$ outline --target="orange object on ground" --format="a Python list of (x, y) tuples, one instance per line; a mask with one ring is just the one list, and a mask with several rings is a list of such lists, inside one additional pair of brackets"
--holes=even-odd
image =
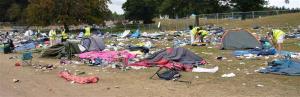
[(67, 80), (68, 81), (74, 81), (75, 83), (84, 84), (93, 83), (97, 83), (99, 79), (99, 78), (95, 76), (83, 77), (73, 75), (66, 71), (63, 71), (58, 74), (58, 75), (63, 78)]

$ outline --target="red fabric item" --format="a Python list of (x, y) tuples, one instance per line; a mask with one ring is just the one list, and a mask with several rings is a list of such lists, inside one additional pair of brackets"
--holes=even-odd
[(94, 76), (86, 77), (82, 77), (73, 75), (66, 71), (63, 71), (59, 73), (58, 76), (63, 78), (67, 80), (68, 81), (74, 81), (75, 83), (84, 84), (93, 83), (97, 83), (99, 79), (99, 78)]
[(189, 65), (182, 64), (177, 62), (171, 62), (171, 61), (164, 59), (162, 59), (154, 63), (150, 63), (146, 60), (138, 62), (131, 64), (128, 65), (131, 66), (140, 66), (149, 67), (154, 66), (151, 64), (157, 64), (158, 67), (169, 68), (169, 69), (174, 68), (181, 70), (190, 72), (190, 70), (191, 72), (193, 67)]

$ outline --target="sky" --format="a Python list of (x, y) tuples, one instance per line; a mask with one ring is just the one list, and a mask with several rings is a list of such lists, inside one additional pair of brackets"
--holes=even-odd
[[(285, 4), (285, 0), (269, 0), (269, 6), (276, 6), (280, 7), (284, 6), (290, 8), (300, 8), (300, 0), (290, 0), (290, 3), (289, 4)], [(122, 4), (127, 1), (125, 0), (111, 0), (112, 4), (109, 4), (109, 9), (113, 12), (117, 12), (119, 14), (123, 14), (124, 12), (122, 8)]]

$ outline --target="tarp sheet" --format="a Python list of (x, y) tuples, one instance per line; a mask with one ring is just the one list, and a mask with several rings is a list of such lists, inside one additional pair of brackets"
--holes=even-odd
[(300, 74), (300, 61), (297, 61), (289, 59), (279, 59), (281, 60), (276, 60), (271, 62), (267, 65), (270, 65), (264, 69), (262, 69), (258, 72), (263, 73), (268, 73), (277, 74), (284, 75), (297, 76), (295, 75), (299, 76)]

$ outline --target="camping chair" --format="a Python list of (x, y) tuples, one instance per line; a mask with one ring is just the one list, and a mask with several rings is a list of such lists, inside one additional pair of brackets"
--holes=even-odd
[(26, 51), (22, 53), (21, 59), (23, 64), (31, 65), (33, 56), (32, 57), (32, 52), (30, 51)]
[[(153, 78), (156, 74), (159, 78), (160, 76), (160, 74), (159, 74), (162, 69), (166, 67), (159, 67), (159, 68), (150, 78), (150, 79), (154, 79)], [(179, 71), (175, 66), (173, 62), (173, 66), (175, 67), (168, 69), (169, 68), (165, 68), (170, 71), (177, 71), (179, 74)], [(179, 80), (178, 78), (174, 78), (174, 81), (183, 82), (189, 84), (191, 84), (191, 81), (187, 81)], [(179, 77), (181, 76), (180, 74)]]

